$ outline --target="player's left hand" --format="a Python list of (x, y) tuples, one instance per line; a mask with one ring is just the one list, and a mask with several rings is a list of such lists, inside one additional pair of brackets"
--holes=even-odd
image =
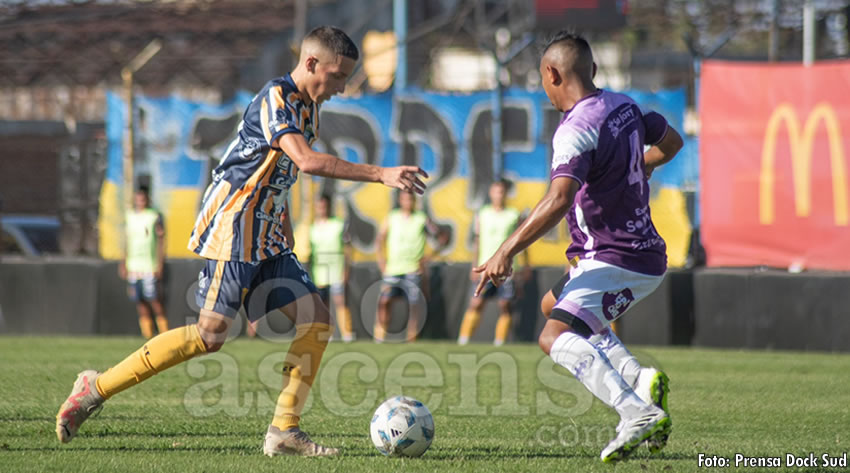
[(381, 183), (388, 186), (406, 191), (414, 192), (420, 195), (424, 194), (426, 186), (419, 178), (420, 176), (425, 178), (429, 177), (427, 173), (419, 167), (406, 165), (381, 169)]
[(481, 279), (474, 293), (475, 297), (478, 297), (488, 281), (492, 282), (493, 285), (498, 286), (511, 276), (513, 270), (512, 265), (512, 258), (510, 258), (503, 251), (499, 250), (488, 260), (484, 264), (473, 269), (474, 272), (481, 274)]

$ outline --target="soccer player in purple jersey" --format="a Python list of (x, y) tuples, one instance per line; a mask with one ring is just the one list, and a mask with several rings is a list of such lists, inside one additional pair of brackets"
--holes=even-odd
[(416, 166), (383, 167), (351, 163), (310, 148), (319, 134), (319, 108), (323, 102), (342, 92), (359, 56), (358, 48), (342, 30), (326, 26), (313, 29), (302, 42), (299, 61), (292, 73), (269, 81), (246, 109), (236, 135), (219, 166), (213, 171), (213, 181), (206, 193), (188, 247), (206, 259), (195, 298), (200, 307), (199, 322), (159, 334), (134, 353), (105, 372), (86, 370), (79, 374), (72, 391), (57, 414), (56, 433), (62, 443), (72, 440), (82, 423), (109, 398), (170, 367), (202, 354), (218, 351), (224, 343), (234, 317), (244, 304), (251, 322), (277, 309), (293, 321), (297, 330), (283, 365), (283, 387), (262, 449), (266, 455), (330, 456), (339, 451), (315, 443), (299, 427), (301, 414), (331, 333), (329, 312), (292, 250), (294, 245), (289, 214), (289, 191), (300, 172), (331, 178), (380, 183), (409, 192), (424, 193), (424, 172)]
[[(624, 458), (640, 444), (647, 442), (659, 449), (664, 446), (672, 425), (666, 406), (667, 378), (657, 370), (651, 399), (642, 399), (615, 366), (625, 360), (631, 374), (637, 363), (608, 327), (631, 306), (654, 291), (660, 283), (666, 270), (666, 245), (655, 229), (650, 216), (648, 174), (656, 167), (671, 160), (682, 146), (681, 136), (656, 112), (643, 112), (629, 97), (597, 88), (592, 82), (596, 69), (589, 44), (580, 36), (562, 31), (548, 42), (540, 62), (540, 72), (544, 89), (551, 102), (564, 116), (553, 138), (553, 156), (550, 188), (528, 217), (489, 260), (475, 270), (482, 275), (477, 292), (489, 281), (497, 285), (511, 275), (513, 257), (543, 235), (565, 217), (568, 222), (572, 239), (566, 258), (577, 260), (539, 337), (539, 345), (555, 362), (569, 370), (594, 395), (617, 412), (621, 419), (616, 436), (601, 453), (602, 462), (610, 462)], [(645, 154), (644, 145), (652, 145)]]

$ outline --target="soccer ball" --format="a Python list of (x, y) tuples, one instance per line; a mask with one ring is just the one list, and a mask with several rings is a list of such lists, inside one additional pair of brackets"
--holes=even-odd
[(387, 400), (379, 406), (372, 418), (370, 427), (372, 442), (383, 455), (392, 456), (419, 457), (430, 447), (434, 434), (434, 423), (432, 415), (426, 406), (418, 400), (404, 396), (397, 396)]

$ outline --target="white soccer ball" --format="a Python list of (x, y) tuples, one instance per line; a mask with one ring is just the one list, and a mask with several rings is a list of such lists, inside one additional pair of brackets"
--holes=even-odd
[(397, 396), (387, 400), (379, 406), (372, 418), (370, 428), (372, 441), (378, 450), (384, 455), (391, 456), (417, 457), (422, 455), (430, 446), (434, 436), (434, 423), (432, 415), (426, 406), (418, 400), (404, 396)]

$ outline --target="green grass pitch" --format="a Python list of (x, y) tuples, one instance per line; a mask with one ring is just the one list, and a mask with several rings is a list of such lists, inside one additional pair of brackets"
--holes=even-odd
[[(0, 472), (220, 471), (277, 472), (515, 471), (520, 472), (698, 472), (698, 454), (731, 458), (738, 452), (752, 457), (815, 454), (839, 455), (850, 450), (850, 355), (638, 347), (634, 351), (641, 361), (655, 363), (670, 374), (673, 434), (666, 450), (653, 458), (644, 450), (615, 466), (602, 464), (597, 457), (613, 433), (617, 415), (589, 395), (566, 371), (547, 360), (535, 344), (517, 344), (499, 348), (483, 345), (459, 347), (447, 342), (421, 342), (413, 344), (330, 343), (301, 426), (319, 442), (342, 449), (338, 458), (318, 459), (262, 456), (261, 444), (279, 390), (281, 361), (288, 344), (241, 338), (227, 343), (222, 352), (178, 366), (112, 398), (98, 417), (89, 420), (72, 443), (60, 446), (54, 432), (54, 415), (70, 389), (77, 372), (88, 367), (103, 370), (140, 346), (142, 339), (125, 337), (0, 337)], [(379, 454), (369, 439), (370, 414), (386, 397), (402, 393), (419, 398), (433, 410), (437, 434), (429, 452), (417, 459), (386, 458)], [(713, 471), (850, 471), (846, 468), (790, 469), (731, 468)]]

